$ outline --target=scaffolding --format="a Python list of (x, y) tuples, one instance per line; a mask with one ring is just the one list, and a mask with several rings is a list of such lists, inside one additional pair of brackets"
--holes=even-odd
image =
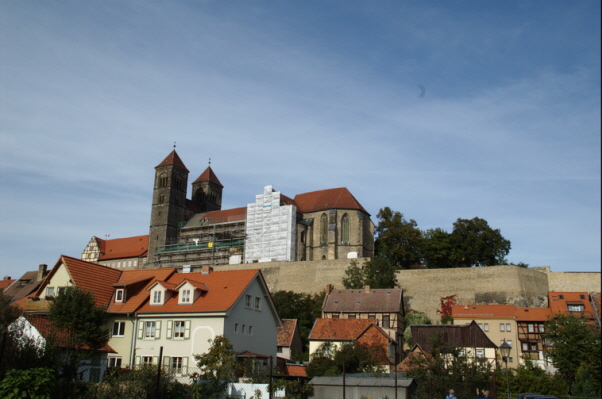
[(292, 205), (281, 205), (281, 193), (273, 190), (272, 185), (264, 187), (263, 194), (257, 195), (255, 203), (247, 204), (246, 242), (245, 247), (245, 262), (290, 261), (295, 261), (296, 214), (296, 207)]

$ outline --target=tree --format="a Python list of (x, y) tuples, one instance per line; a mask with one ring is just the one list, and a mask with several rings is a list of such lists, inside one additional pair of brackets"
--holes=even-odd
[(107, 322), (108, 318), (104, 308), (96, 304), (92, 293), (77, 287), (69, 287), (55, 298), (50, 307), (49, 315), (49, 319), (56, 328), (64, 330), (68, 333), (72, 348), (81, 353), (82, 350), (92, 351), (99, 349), (107, 343), (110, 337), (110, 332), (107, 326)]
[(328, 342), (321, 345), (312, 355), (311, 360), (307, 368), (307, 373), (308, 377), (321, 376), (337, 376), (343, 373), (351, 373), (367, 371), (378, 372), (377, 367), (387, 356), (381, 345), (364, 345), (357, 342), (348, 342), (336, 347)]
[(390, 263), (394, 267), (398, 269), (408, 269), (420, 263), (420, 248), (422, 240), (422, 233), (417, 227), (416, 221), (412, 220), (406, 220), (401, 212), (393, 211), (388, 207), (381, 208), (377, 216), (378, 222), (375, 233), (376, 233), (375, 249), (376, 255), (386, 258)]
[[(569, 394), (568, 385), (564, 379), (559, 374), (549, 374), (541, 368), (533, 364), (532, 360), (528, 358), (523, 358), (523, 362), (515, 369), (509, 369), (508, 375), (510, 392), (536, 392), (543, 395), (558, 396), (563, 396)], [(498, 373), (497, 378), (497, 382), (498, 392), (502, 392), (506, 390), (506, 373)]]
[(421, 254), (423, 262), (427, 268), (433, 269), (440, 268), (449, 268), (454, 267), (454, 263), (451, 260), (455, 258), (455, 247), (452, 239), (451, 234), (440, 228), (436, 228), (434, 229), (430, 229), (423, 233), (423, 239), (421, 249)]
[(404, 342), (411, 346), (412, 346), (412, 342), (411, 327), (413, 325), (427, 324), (431, 324), (431, 321), (425, 313), (411, 310), (413, 311), (408, 312), (405, 318), (405, 327), (403, 335), (404, 339)]
[(194, 356), (197, 361), (197, 365), (201, 370), (201, 375), (194, 376), (202, 383), (197, 385), (197, 393), (204, 398), (218, 398), (223, 395), (226, 391), (228, 383), (235, 381), (235, 376), (238, 369), (236, 358), (237, 354), (229, 340), (224, 335), (219, 335), (212, 339), (210, 348), (206, 353)]
[(347, 277), (343, 279), (343, 286), (347, 289), (359, 289), (369, 285), (372, 288), (392, 288), (397, 286), (396, 270), (386, 258), (378, 256), (369, 260), (365, 260), (361, 267), (357, 265), (357, 261), (352, 261), (350, 265), (345, 272)]
[(600, 386), (600, 376), (601, 372), (600, 367), (600, 352), (601, 346), (598, 340), (599, 336), (593, 325), (589, 323), (587, 319), (570, 314), (564, 314), (558, 313), (554, 318), (547, 321), (545, 325), (546, 337), (553, 345), (547, 352), (555, 366), (567, 382), (571, 384), (576, 381), (579, 368), (588, 370), (595, 386)]
[(492, 229), (488, 224), (486, 220), (476, 217), (472, 219), (459, 219), (453, 224), (454, 228), (451, 234), (451, 239), (454, 249), (452, 262), (458, 267), (487, 266), (506, 264), (505, 258), (509, 252), (512, 244), (502, 236), (499, 229)]

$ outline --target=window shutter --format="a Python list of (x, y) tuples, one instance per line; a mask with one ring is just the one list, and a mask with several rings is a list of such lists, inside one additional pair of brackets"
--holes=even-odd
[(157, 356), (153, 356), (153, 365), (158, 365), (159, 361), (159, 357)]
[(162, 367), (164, 371), (165, 371), (169, 370), (170, 364), (170, 357), (168, 356), (164, 356), (163, 359), (163, 367)]
[(186, 320), (185, 322), (185, 326), (184, 339), (190, 339), (190, 332), (191, 322), (190, 320)]
[(173, 320), (168, 320), (167, 323), (166, 339), (172, 339), (172, 332), (173, 324)]
[(143, 339), (144, 329), (144, 321), (139, 321), (138, 328), (138, 339)]
[(156, 326), (155, 339), (160, 339), (161, 337), (161, 321), (156, 321)]
[(140, 356), (136, 356), (135, 361), (135, 365), (140, 365), (141, 363), (141, 358)]
[(188, 357), (183, 357), (182, 360), (182, 374), (188, 374)]

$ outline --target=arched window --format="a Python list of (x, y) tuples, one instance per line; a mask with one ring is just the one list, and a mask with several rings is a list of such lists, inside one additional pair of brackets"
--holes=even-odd
[(161, 174), (163, 175), (159, 176), (159, 187), (167, 187), (169, 182), (168, 176), (165, 174)]
[(348, 244), (350, 241), (350, 223), (349, 218), (347, 214), (344, 214), (341, 221), (341, 242), (344, 243)]
[(326, 214), (323, 214), (321, 218), (321, 224), (320, 228), (321, 228), (320, 240), (322, 244), (326, 244), (327, 243), (328, 231), (328, 218)]

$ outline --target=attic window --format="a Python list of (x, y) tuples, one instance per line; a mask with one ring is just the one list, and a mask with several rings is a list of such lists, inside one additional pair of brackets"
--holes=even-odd
[(124, 289), (117, 289), (116, 291), (115, 298), (115, 302), (123, 302), (124, 300)]
[(564, 295), (559, 295), (559, 299), (564, 299)]
[(153, 294), (153, 299), (152, 303), (155, 304), (161, 304), (162, 292), (160, 291), (154, 291)]
[(181, 291), (181, 298), (180, 303), (187, 304), (189, 304), (191, 301), (191, 291), (190, 289), (186, 289)]
[(580, 299), (583, 299), (581, 300), (585, 299), (585, 295), (581, 294), (579, 295)]

